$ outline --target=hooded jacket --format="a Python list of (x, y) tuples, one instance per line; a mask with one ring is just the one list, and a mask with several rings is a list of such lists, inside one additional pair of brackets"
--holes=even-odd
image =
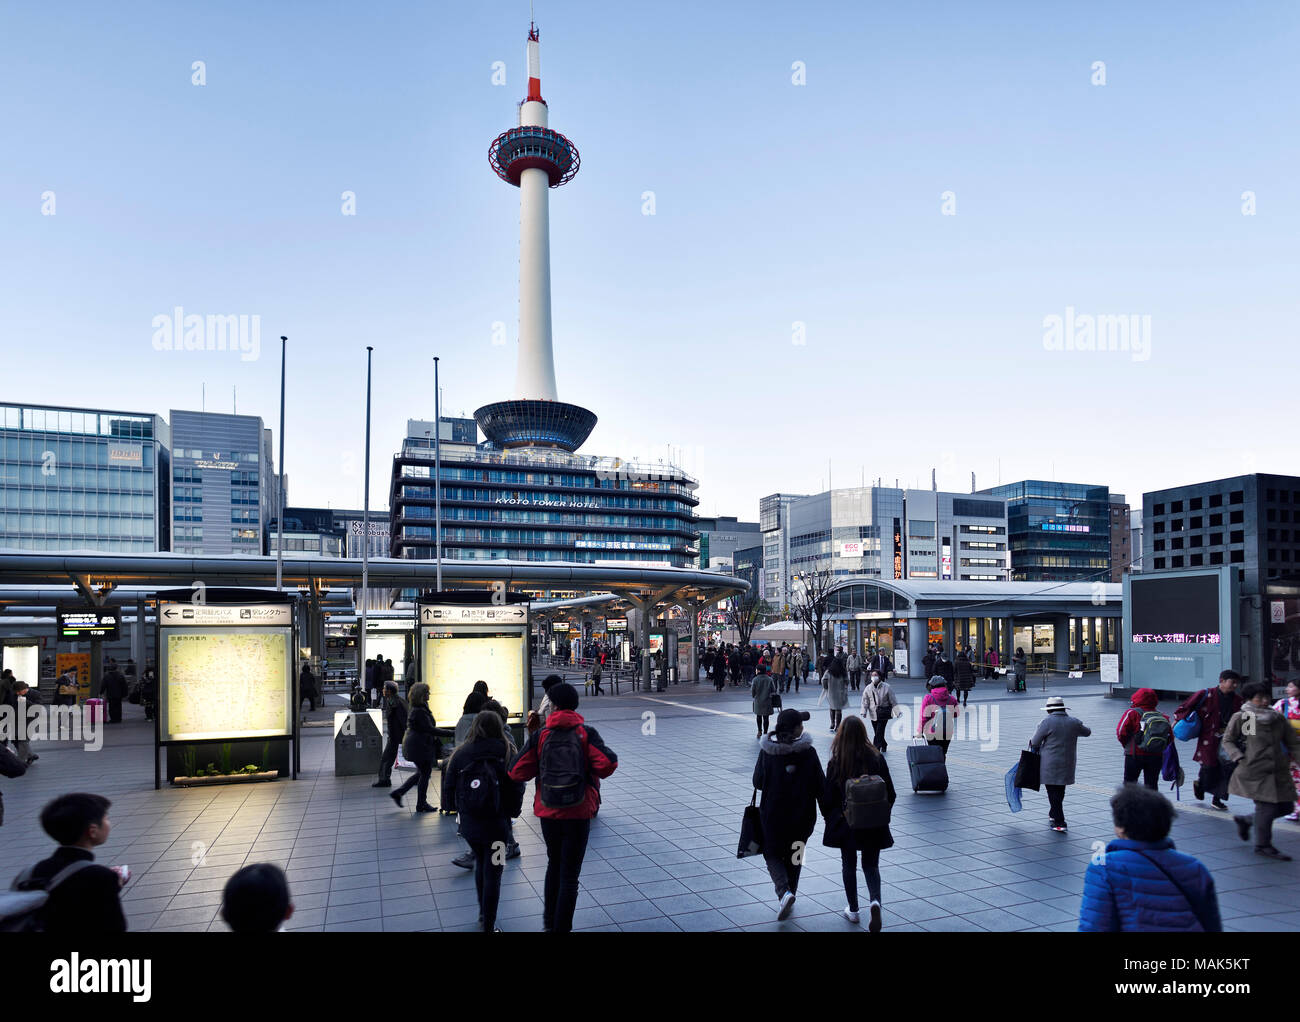
[[(1121, 717), (1116, 730), (1117, 739), (1124, 747), (1125, 754), (1133, 756), (1147, 756), (1137, 746), (1141, 731), (1141, 720), (1144, 713), (1155, 710), (1158, 703), (1158, 695), (1154, 690), (1147, 688), (1140, 688), (1131, 696), (1131, 706)], [(1163, 756), (1162, 751), (1149, 755), (1156, 756)], [(1168, 715), (1162, 714), (1168, 722)]]
[(543, 805), (539, 789), (534, 792), (534, 814), (540, 818), (559, 819), (590, 819), (595, 816), (600, 804), (599, 779), (609, 777), (618, 767), (617, 755), (605, 745), (596, 730), (585, 725), (583, 717), (574, 710), (553, 710), (542, 728), (530, 735), (524, 749), (509, 770), (509, 778), (515, 781), (526, 782), (538, 776), (541, 752), (552, 731), (576, 728), (586, 747), (589, 772), (586, 796), (581, 804), (565, 808), (549, 808)]
[(793, 840), (806, 841), (813, 831), (819, 805), (825, 818), (833, 810), (827, 799), (824, 773), (811, 736), (805, 732), (794, 738), (773, 733), (763, 737), (753, 774), (753, 787), (763, 792), (760, 813), (766, 845), (771, 851)]
[(1086, 870), (1078, 930), (1085, 932), (1222, 932), (1214, 880), (1204, 865), (1191, 856), (1176, 851), (1169, 838), (1151, 843), (1124, 839), (1110, 841), (1103, 856), (1096, 856)]
[(946, 686), (937, 686), (930, 691), (922, 701), (918, 729), (917, 733), (929, 740), (951, 740), (955, 732), (958, 701), (948, 690)]
[(1238, 764), (1229, 781), (1229, 792), (1259, 802), (1293, 804), (1296, 800), (1296, 787), (1291, 777), (1290, 762), (1292, 758), (1300, 759), (1300, 736), (1285, 717), (1270, 706), (1258, 706), (1247, 702), (1229, 721), (1222, 740), (1222, 748), (1227, 757)]
[[(472, 742), (465, 742), (458, 747), (444, 769), (440, 804), (444, 811), (458, 811), (461, 833), (470, 844), (479, 844), (509, 840), (508, 820), (520, 815), (525, 789), (524, 783), (509, 778), (506, 768), (509, 750), (505, 741), (493, 738), (482, 738)], [(499, 814), (491, 817), (476, 816), (460, 811), (456, 803), (456, 794), (461, 776), (472, 763), (484, 759), (496, 770), (498, 778), (500, 809)]]

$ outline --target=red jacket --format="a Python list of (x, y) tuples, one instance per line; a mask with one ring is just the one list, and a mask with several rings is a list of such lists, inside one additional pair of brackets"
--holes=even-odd
[(590, 774), (586, 797), (581, 804), (562, 809), (544, 807), (536, 786), (534, 794), (534, 814), (540, 818), (561, 819), (589, 819), (595, 816), (600, 803), (599, 779), (609, 777), (618, 766), (617, 756), (605, 746), (595, 729), (586, 727), (582, 716), (575, 711), (555, 710), (548, 717), (545, 725), (532, 736), (509, 771), (511, 780), (526, 782), (537, 777), (541, 750), (551, 730), (562, 728), (577, 728), (586, 746)]
[[(1116, 730), (1117, 738), (1124, 747), (1126, 754), (1138, 756), (1147, 755), (1136, 748), (1136, 743), (1141, 731), (1141, 718), (1145, 712), (1155, 710), (1158, 702), (1158, 695), (1153, 689), (1141, 688), (1136, 691), (1131, 698), (1131, 707), (1121, 717)], [(1168, 715), (1162, 714), (1168, 720)]]

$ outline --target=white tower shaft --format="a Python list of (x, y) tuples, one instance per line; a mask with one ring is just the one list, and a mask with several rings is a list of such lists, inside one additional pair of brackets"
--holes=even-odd
[[(543, 168), (523, 169), (520, 179), (519, 345), (515, 397), (522, 399), (558, 400), (553, 353), (549, 243), (549, 175)], [(545, 102), (529, 100), (520, 106), (520, 126), (547, 127), (547, 108)]]

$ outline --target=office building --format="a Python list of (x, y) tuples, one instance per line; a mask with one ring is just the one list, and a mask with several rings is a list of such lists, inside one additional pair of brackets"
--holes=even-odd
[(1111, 576), (1111, 496), (1107, 487), (1054, 481), (1026, 480), (978, 491), (1005, 500), (1008, 508), (1008, 544), (1011, 554), (1011, 579), (1017, 581), (1109, 580)]
[(171, 440), (167, 422), (155, 414), (0, 402), (0, 548), (35, 551), (86, 550), (113, 552), (155, 552), (169, 549), (171, 524), (169, 476)]
[(699, 559), (698, 563), (701, 568), (733, 572), (735, 554), (739, 548), (762, 542), (759, 522), (741, 522), (734, 516), (703, 518), (697, 519)]
[(1109, 517), (1110, 549), (1110, 582), (1122, 582), (1123, 576), (1129, 570), (1135, 555), (1135, 549), (1140, 555), (1140, 547), (1136, 548), (1132, 545), (1131, 508), (1122, 494), (1111, 493), (1110, 498)]
[(264, 536), (278, 496), (273, 464), (268, 460), (270, 446), (262, 419), (256, 416), (172, 410), (172, 550), (177, 553), (200, 555), (247, 554), (257, 556), (265, 549)]
[(788, 522), (790, 508), (795, 502), (805, 499), (805, 495), (776, 493), (760, 499), (760, 531), (764, 548), (763, 571), (761, 577), (761, 595), (775, 609), (783, 613), (790, 601), (791, 577)]

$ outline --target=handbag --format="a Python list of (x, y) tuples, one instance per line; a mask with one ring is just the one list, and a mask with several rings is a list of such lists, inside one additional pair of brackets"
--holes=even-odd
[(1021, 789), (1040, 790), (1041, 784), (1040, 776), (1041, 764), (1041, 754), (1029, 749), (1021, 750), (1019, 766), (1016, 773), (1014, 787)]
[(736, 858), (742, 858), (761, 854), (763, 847), (763, 836), (760, 810), (757, 805), (757, 789), (754, 790), (750, 805), (745, 808), (742, 819), (742, 823)]
[(771, 696), (771, 704), (774, 710), (779, 710), (783, 708), (783, 703), (781, 695), (779, 692), (773, 692)]

